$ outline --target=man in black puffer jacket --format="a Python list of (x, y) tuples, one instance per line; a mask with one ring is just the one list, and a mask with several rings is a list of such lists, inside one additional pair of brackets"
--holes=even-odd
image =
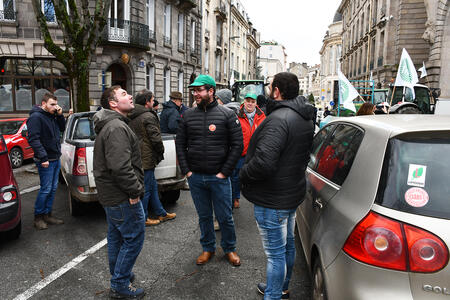
[(267, 270), (267, 284), (258, 283), (258, 290), (265, 295), (265, 299), (280, 299), (282, 294), (287, 294), (290, 279), (295, 259), (295, 240), (294, 236), (295, 216), (296, 209), (304, 199), (306, 185), (305, 172), (309, 158), (314, 132), (314, 122), (316, 115), (316, 109), (312, 106), (305, 103), (305, 98), (298, 96), (299, 86), (297, 76), (291, 73), (285, 72), (275, 75), (270, 87), (270, 99), (267, 105), (267, 117), (254, 133), (249, 145), (245, 163), (240, 172), (243, 195), (254, 204), (254, 214), (263, 240), (263, 244), (268, 257)]
[(182, 173), (187, 175), (191, 193), (199, 218), (201, 233), (200, 241), (204, 251), (198, 258), (196, 262), (199, 266), (205, 264), (215, 252), (216, 245), (212, 211), (213, 206), (222, 234), (221, 246), (227, 258), (232, 265), (240, 266), (240, 259), (236, 253), (236, 240), (234, 224), (232, 213), (231, 183), (229, 178), (242, 152), (243, 142), (241, 127), (237, 117), (232, 110), (219, 105), (215, 99), (215, 91), (216, 85), (214, 79), (208, 75), (199, 75), (189, 87), (192, 87), (197, 107), (188, 110), (182, 115), (176, 138), (176, 150)]

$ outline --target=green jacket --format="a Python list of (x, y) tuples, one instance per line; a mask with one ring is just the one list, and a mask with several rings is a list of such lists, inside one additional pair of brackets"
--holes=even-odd
[(139, 104), (135, 104), (135, 108), (130, 112), (128, 116), (131, 120), (129, 123), (130, 128), (132, 129), (137, 136), (140, 142), (140, 148), (141, 152), (142, 164), (144, 170), (154, 169), (159, 162), (163, 159), (164, 149), (158, 116), (154, 111), (150, 110)]
[(126, 123), (128, 119), (115, 111), (107, 109), (102, 109), (94, 115), (94, 127), (97, 134), (94, 147), (94, 158), (93, 167), (99, 202), (104, 206), (114, 206), (138, 197), (143, 197), (144, 193), (144, 172), (143, 172), (138, 138)]

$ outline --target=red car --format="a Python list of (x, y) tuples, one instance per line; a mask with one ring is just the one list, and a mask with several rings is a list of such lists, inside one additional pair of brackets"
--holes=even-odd
[(3, 135), (7, 146), (10, 157), (12, 167), (16, 168), (20, 167), (25, 159), (29, 159), (33, 157), (34, 153), (26, 138), (26, 134), (27, 128), (26, 122), (27, 118), (16, 118), (10, 119), (0, 120), (0, 134)]
[(4, 139), (2, 135), (0, 135), (0, 232), (5, 232), (7, 237), (13, 239), (17, 239), (21, 232), (21, 204), (18, 186), (13, 174), (10, 161), (8, 155), (8, 150)]

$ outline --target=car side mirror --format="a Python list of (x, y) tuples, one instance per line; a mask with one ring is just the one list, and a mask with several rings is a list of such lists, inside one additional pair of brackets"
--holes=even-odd
[(25, 129), (21, 131), (21, 136), (25, 138), (27, 138), (28, 134), (28, 131)]

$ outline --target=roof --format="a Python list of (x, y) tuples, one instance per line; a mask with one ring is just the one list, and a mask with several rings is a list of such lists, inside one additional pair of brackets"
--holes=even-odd
[(392, 114), (390, 115), (375, 115), (340, 118), (332, 121), (348, 122), (359, 126), (363, 128), (373, 128), (378, 131), (382, 131), (392, 136), (398, 135), (404, 133), (410, 132), (433, 131), (450, 131), (450, 115), (434, 115), (412, 114)]
[(335, 23), (343, 20), (342, 14), (340, 13), (338, 12), (340, 11), (336, 11), (336, 12), (333, 19), (333, 23)]

